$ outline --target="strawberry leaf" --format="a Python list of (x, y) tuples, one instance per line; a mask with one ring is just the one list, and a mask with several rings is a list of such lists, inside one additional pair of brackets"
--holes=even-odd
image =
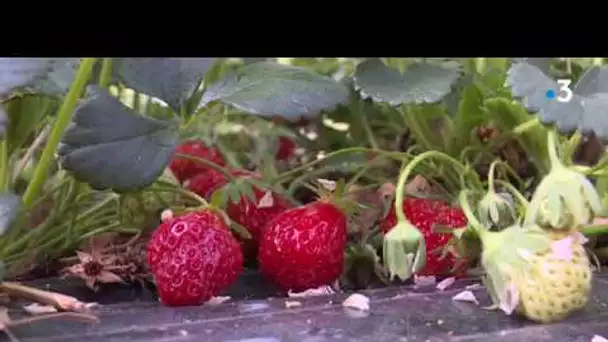
[(460, 70), (451, 64), (436, 65), (425, 63), (415, 63), (409, 66), (402, 75), (397, 69), (388, 67), (379, 59), (367, 59), (357, 65), (354, 78), (355, 88), (360, 91), (362, 98), (370, 98), (377, 102), (387, 102), (394, 106), (405, 104), (412, 104), (435, 103), (443, 99), (451, 90), (460, 77)]
[(0, 195), (0, 236), (4, 234), (10, 227), (10, 226), (14, 221), (22, 207), (22, 201), (20, 197), (12, 193), (4, 193)]
[(523, 99), (522, 104), (530, 112), (537, 113), (541, 121), (546, 124), (555, 124), (560, 133), (568, 133), (578, 130), (582, 132), (593, 132), (599, 137), (608, 138), (608, 122), (605, 118), (605, 112), (608, 108), (608, 67), (593, 67), (586, 72), (575, 86), (571, 87), (573, 94), (572, 98), (567, 102), (560, 102), (547, 96), (547, 91), (552, 91), (556, 94), (560, 94), (562, 86), (537, 67), (524, 61), (513, 64), (508, 73), (507, 83), (511, 88), (514, 97)]
[(213, 193), (211, 197), (210, 204), (212, 206), (218, 208), (224, 208), (226, 205), (228, 200), (228, 196), (222, 187)]
[(247, 180), (243, 178), (238, 178), (235, 183), (235, 187), (239, 193), (247, 197), (251, 203), (257, 203), (257, 199), (253, 190), (252, 184)]
[(229, 72), (221, 79), (209, 87), (203, 97), (202, 105), (217, 101), (233, 106), (247, 113), (267, 117), (279, 116), (288, 120), (297, 121), (302, 117), (314, 117), (324, 110), (330, 109), (341, 103), (348, 101), (349, 90), (342, 84), (306, 69), (272, 62), (259, 62), (247, 65), (238, 72)]
[(62, 167), (74, 173), (75, 177), (88, 183), (95, 189), (112, 189), (118, 192), (123, 192), (140, 189), (151, 184), (162, 174), (178, 142), (178, 131), (175, 123), (153, 119), (136, 114), (105, 90), (92, 86), (89, 90), (89, 96), (77, 109), (71, 126), (66, 130), (58, 153)]
[(73, 58), (0, 58), (0, 98), (6, 98), (16, 91), (37, 92), (41, 92), (53, 95), (66, 92), (71, 84), (79, 59)]
[(52, 111), (56, 109), (56, 102), (53, 98), (39, 94), (26, 94), (28, 95), (13, 98), (6, 102), (4, 107), (8, 116), (8, 122), (5, 122), (1, 125), (6, 128), (6, 132), (9, 154), (24, 146), (36, 128), (40, 126), (41, 120)]
[(114, 67), (121, 81), (127, 86), (138, 92), (146, 94), (160, 99), (166, 102), (175, 112), (179, 112), (181, 107), (193, 94), (206, 73), (213, 66), (214, 58), (126, 58), (114, 60)]
[(444, 103), (449, 114), (454, 115), (458, 113), (459, 105), (463, 92), (470, 86), (473, 84), (473, 77), (470, 75), (466, 75), (460, 79), (456, 84), (453, 90), (449, 93), (443, 98), (443, 103)]

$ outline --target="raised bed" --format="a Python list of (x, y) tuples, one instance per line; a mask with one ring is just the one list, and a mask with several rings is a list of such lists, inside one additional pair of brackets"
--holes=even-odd
[[(608, 336), (608, 326), (605, 322), (608, 316), (608, 273), (596, 275), (593, 295), (585, 309), (556, 324), (538, 325), (498, 312), (485, 311), (480, 306), (490, 303), (484, 288), (472, 290), (481, 304), (453, 301), (452, 297), (462, 291), (468, 285), (474, 284), (475, 280), (461, 280), (443, 291), (436, 290), (434, 286), (420, 287), (411, 286), (391, 287), (360, 292), (370, 298), (370, 311), (366, 313), (344, 309), (341, 304), (348, 294), (291, 299), (275, 296), (267, 298), (269, 290), (255, 273), (246, 275), (226, 294), (232, 296), (232, 300), (213, 306), (173, 308), (161, 306), (150, 290), (116, 286), (106, 287), (96, 294), (78, 284), (55, 279), (36, 281), (36, 285), (74, 295), (85, 301), (98, 301), (101, 305), (98, 309), (100, 323), (91, 325), (72, 321), (46, 320), (12, 330), (22, 342), (53, 341), (89, 341), (160, 341), (269, 342), (290, 341), (313, 342), (336, 341), (374, 341), (378, 342), (401, 341), (518, 341), (589, 342), (594, 335)], [(301, 307), (286, 308), (286, 301), (301, 301)], [(20, 309), (15, 308), (13, 316), (18, 318)], [(246, 289), (248, 296), (242, 295)]]

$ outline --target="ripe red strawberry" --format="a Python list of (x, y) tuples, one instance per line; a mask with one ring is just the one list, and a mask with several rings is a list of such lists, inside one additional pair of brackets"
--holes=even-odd
[[(186, 154), (210, 161), (221, 166), (225, 166), (226, 163), (218, 149), (206, 146), (202, 141), (194, 140), (187, 140), (176, 148), (175, 153), (179, 153)], [(170, 164), (170, 168), (178, 180), (181, 182), (194, 176), (202, 172), (210, 169), (210, 168), (200, 163), (190, 160), (184, 158), (174, 157)]]
[[(226, 177), (220, 172), (216, 170), (210, 169), (200, 173), (189, 179), (184, 182), (184, 187), (190, 191), (195, 193), (209, 201), (215, 191), (224, 186), (227, 182)], [(255, 176), (255, 174), (246, 170), (232, 170), (230, 171), (233, 176)]]
[(250, 233), (254, 241), (258, 241), (260, 236), (261, 231), (270, 220), (280, 213), (292, 207), (291, 203), (287, 201), (284, 197), (274, 192), (271, 192), (272, 200), (266, 205), (259, 205), (261, 201), (268, 192), (253, 185), (253, 190), (257, 201), (254, 204), (247, 196), (242, 196), (240, 201), (236, 204), (228, 200), (226, 211), (230, 218), (247, 229)]
[(238, 242), (232, 235), (222, 216), (206, 208), (200, 211), (173, 218), (160, 225), (154, 233), (148, 245), (148, 263), (156, 281), (157, 290), (162, 303), (169, 306), (198, 305), (217, 295), (235, 281), (243, 270), (243, 256)]
[(289, 209), (275, 216), (264, 228), (261, 235), (258, 258), (261, 272), (282, 290), (299, 292), (325, 285), (330, 284), (338, 278), (342, 272), (344, 264), (344, 251), (347, 241), (346, 216), (333, 204), (321, 201), (317, 201), (295, 208)]
[(277, 160), (285, 160), (289, 159), (294, 156), (295, 152), (296, 145), (294, 141), (291, 139), (287, 137), (283, 136), (279, 136), (278, 141), (279, 143), (279, 147), (276, 153), (275, 158)]
[[(437, 233), (432, 231), (433, 225), (438, 224), (453, 228), (457, 228), (464, 227), (467, 223), (466, 217), (462, 211), (451, 207), (442, 201), (417, 198), (405, 198), (403, 205), (404, 213), (409, 221), (418, 228), (425, 238), (427, 254), (426, 265), (417, 275), (434, 276), (463, 276), (466, 271), (466, 263), (461, 263), (456, 270), (451, 270), (456, 264), (457, 258), (449, 252), (442, 259), (442, 251), (446, 245), (452, 238), (452, 234), (442, 233)], [(380, 221), (380, 227), (383, 233), (387, 233), (397, 224), (397, 220), (394, 206), (391, 206), (389, 213)]]

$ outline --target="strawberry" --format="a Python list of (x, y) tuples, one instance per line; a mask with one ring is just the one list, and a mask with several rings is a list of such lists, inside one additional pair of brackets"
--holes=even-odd
[(262, 229), (270, 220), (278, 214), (292, 207), (292, 205), (282, 196), (274, 192), (270, 192), (271, 199), (266, 203), (261, 203), (261, 200), (267, 195), (267, 191), (261, 189), (255, 186), (252, 187), (257, 201), (253, 204), (249, 198), (242, 196), (240, 201), (236, 204), (228, 200), (226, 211), (230, 218), (247, 229), (252, 236), (254, 241), (258, 240)]
[[(427, 255), (425, 267), (417, 275), (433, 276), (450, 275), (463, 276), (466, 271), (466, 263), (461, 263), (457, 269), (453, 270), (457, 263), (456, 257), (450, 253), (443, 255), (446, 246), (453, 236), (447, 233), (441, 233), (433, 232), (432, 229), (435, 224), (443, 225), (452, 228), (457, 228), (464, 227), (467, 223), (466, 217), (462, 211), (458, 209), (450, 207), (442, 201), (418, 198), (405, 198), (403, 205), (404, 213), (409, 221), (418, 228), (425, 238)], [(384, 234), (388, 233), (397, 223), (394, 205), (392, 205), (389, 212), (380, 222), (380, 228)]]
[(296, 145), (294, 141), (291, 139), (287, 137), (283, 136), (278, 136), (279, 147), (276, 153), (275, 158), (277, 160), (287, 160), (294, 156), (295, 152)]
[(161, 224), (154, 233), (148, 244), (148, 262), (151, 271), (154, 275), (159, 296), (163, 304), (170, 306), (197, 305), (202, 303), (217, 295), (234, 282), (243, 270), (243, 257), (238, 241), (232, 236), (224, 219), (217, 213), (207, 208), (197, 212), (193, 212), (173, 218)]
[(339, 277), (342, 272), (344, 264), (344, 251), (347, 241), (346, 217), (343, 212), (333, 204), (322, 201), (316, 201), (302, 206), (286, 210), (278, 214), (266, 225), (262, 231), (259, 247), (258, 260), (262, 274), (282, 290), (298, 292), (332, 283)]
[[(254, 185), (252, 188), (256, 198), (255, 204), (247, 197), (243, 196), (237, 204), (229, 200), (226, 208), (226, 212), (230, 218), (247, 229), (252, 236), (252, 240), (242, 241), (244, 253), (248, 258), (253, 257), (257, 254), (257, 242), (262, 228), (276, 215), (293, 206), (284, 197), (274, 192), (270, 193), (270, 200), (266, 200), (262, 201), (267, 192)], [(185, 188), (209, 200), (215, 191), (224, 186), (227, 182), (226, 178), (220, 173), (214, 170), (210, 170), (194, 177), (184, 183)], [(235, 176), (242, 176), (257, 177), (257, 174), (244, 170), (232, 170), (231, 173)]]
[[(210, 169), (200, 173), (185, 181), (184, 182), (184, 187), (190, 191), (210, 201), (210, 199), (214, 192), (224, 186), (227, 182), (226, 178), (220, 171)], [(244, 175), (249, 176), (255, 176), (255, 174), (246, 170), (240, 170), (230, 170), (230, 173), (234, 176), (240, 176)]]
[[(206, 146), (202, 141), (194, 140), (187, 140), (176, 148), (175, 153), (181, 153), (207, 160), (221, 166), (225, 166), (226, 163), (221, 154), (217, 148)], [(202, 172), (210, 169), (210, 168), (193, 160), (186, 159), (184, 158), (174, 157), (170, 164), (170, 168), (178, 180), (181, 182), (194, 176)]]

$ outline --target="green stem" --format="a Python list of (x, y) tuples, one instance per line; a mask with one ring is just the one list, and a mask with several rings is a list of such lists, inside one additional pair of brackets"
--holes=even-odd
[(285, 180), (298, 173), (306, 171), (310, 168), (318, 164), (325, 162), (330, 159), (344, 154), (357, 153), (363, 153), (367, 152), (373, 154), (377, 154), (385, 156), (389, 158), (397, 160), (402, 161), (404, 157), (411, 157), (411, 155), (407, 153), (403, 152), (394, 152), (376, 149), (372, 149), (364, 147), (351, 147), (328, 153), (325, 157), (321, 159), (317, 159), (306, 164), (301, 165), (283, 173), (277, 176), (273, 183), (279, 183)]
[(459, 195), (459, 204), (461, 208), (467, 219), (469, 226), (473, 227), (474, 230), (481, 236), (483, 231), (486, 231), (482, 227), (481, 229), (482, 225), (473, 213), (473, 211), (470, 206), (468, 200), (468, 196), (469, 190), (462, 190)]
[(581, 233), (585, 235), (586, 236), (601, 236), (608, 235), (608, 225), (591, 225), (589, 226), (585, 226), (580, 229)]
[(99, 86), (102, 88), (108, 88), (109, 85), (112, 77), (112, 58), (104, 58), (102, 64), (102, 66), (99, 77)]
[[(208, 206), (208, 202), (200, 196), (192, 192), (182, 188), (178, 187), (171, 183), (158, 181), (158, 185), (163, 185), (161, 186), (154, 186), (149, 190), (160, 192), (169, 192), (177, 194), (193, 200), (204, 206)], [(170, 186), (166, 186), (170, 184)]]
[(520, 135), (536, 127), (541, 124), (539, 119), (536, 117), (520, 124), (514, 128), (513, 127), (512, 133), (517, 134), (515, 135)]
[(9, 166), (8, 143), (6, 138), (0, 142), (0, 192), (5, 192), (8, 190), (8, 186), (12, 177), (11, 176)]
[(493, 193), (495, 192), (494, 180), (495, 178), (495, 169), (497, 164), (501, 162), (497, 160), (496, 160), (491, 163), (488, 174), (488, 192)]
[(484, 74), (486, 70), (487, 66), (487, 63), (486, 58), (476, 58), (474, 59), (475, 69), (476, 73), (480, 74)]
[(365, 132), (369, 143), (372, 148), (377, 149), (379, 148), (379, 144), (376, 140), (372, 130), (369, 124), (367, 116), (362, 107), (366, 104), (357, 98), (351, 101), (351, 109), (354, 113), (356, 117), (360, 118), (360, 123)]
[[(403, 209), (403, 203), (405, 192), (405, 187), (408, 177), (415, 167), (423, 161), (429, 158), (433, 157), (449, 163), (453, 166), (458, 169), (459, 173), (464, 174), (468, 170), (462, 164), (453, 158), (439, 151), (427, 151), (417, 156), (411, 160), (399, 176), (396, 188), (395, 211), (399, 222), (408, 222)], [(474, 179), (479, 187), (481, 187), (480, 179)]]
[(547, 146), (549, 157), (551, 168), (552, 169), (558, 168), (558, 167), (562, 166), (562, 164), (557, 154), (556, 145), (556, 141), (557, 137), (555, 131), (552, 130), (548, 132), (548, 144)]
[(494, 181), (501, 186), (509, 190), (509, 192), (515, 196), (522, 206), (526, 206), (528, 205), (528, 201), (527, 200), (511, 183), (501, 180), (497, 179), (499, 180)]
[(57, 118), (42, 154), (39, 162), (34, 172), (33, 178), (26, 190), (23, 199), (25, 211), (30, 209), (32, 204), (38, 196), (41, 189), (48, 176), (49, 168), (52, 162), (63, 133), (71, 121), (77, 102), (81, 95), (91, 75), (92, 70), (97, 58), (84, 58), (81, 63), (77, 72), (75, 78), (65, 99), (58, 111), (56, 117)]
[(402, 106), (402, 116), (411, 133), (415, 138), (420, 145), (422, 145), (425, 150), (429, 150), (433, 149), (433, 143), (429, 139), (427, 135), (425, 134), (421, 124), (418, 119), (422, 115), (416, 115), (413, 108), (409, 108), (405, 106)]

